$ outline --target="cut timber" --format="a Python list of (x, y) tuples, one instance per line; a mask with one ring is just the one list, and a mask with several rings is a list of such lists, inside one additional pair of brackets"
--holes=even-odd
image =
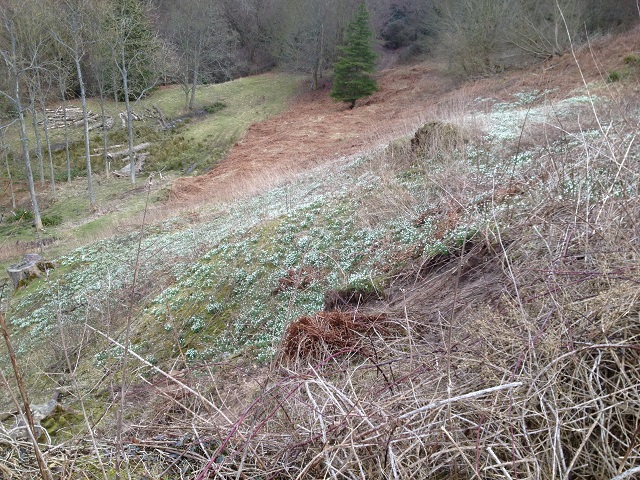
[(170, 127), (163, 112), (155, 105), (153, 105), (152, 108), (146, 108), (144, 112), (144, 116), (148, 118), (153, 118), (157, 119), (162, 129), (165, 130), (169, 129)]
[[(120, 120), (121, 118), (122, 128), (126, 128), (128, 120), (127, 119), (127, 112), (120, 112), (119, 115)], [(133, 121), (142, 121), (144, 118), (144, 116), (131, 111), (131, 117)]]
[[(129, 149), (128, 148), (120, 150), (113, 152), (108, 152), (107, 155), (111, 160), (121, 157), (129, 155)], [(145, 150), (151, 146), (151, 143), (143, 143), (133, 147), (134, 154), (141, 151)]]
[(26, 284), (32, 279), (41, 277), (43, 273), (46, 274), (48, 270), (55, 268), (55, 264), (51, 261), (46, 260), (38, 254), (25, 254), (22, 261), (9, 267), (7, 271), (16, 289), (20, 286)]
[[(142, 172), (142, 168), (146, 159), (148, 152), (142, 152), (136, 155), (136, 161), (135, 166), (136, 174)], [(130, 177), (130, 172), (131, 166), (129, 162), (124, 167), (118, 170), (115, 170), (111, 173), (115, 176), (121, 178)], [(128, 161), (129, 157), (124, 157), (126, 158), (122, 160), (126, 160)]]
[[(65, 124), (69, 126), (76, 127), (82, 126), (84, 122), (84, 115), (80, 107), (69, 106), (65, 109), (61, 106), (54, 110), (50, 108), (46, 110), (47, 121), (50, 129), (57, 129), (64, 128)], [(113, 125), (113, 118), (110, 116), (105, 116), (104, 123), (99, 115), (87, 110), (87, 118), (89, 125), (89, 130), (105, 127), (110, 130)], [(45, 123), (41, 120), (40, 124)]]

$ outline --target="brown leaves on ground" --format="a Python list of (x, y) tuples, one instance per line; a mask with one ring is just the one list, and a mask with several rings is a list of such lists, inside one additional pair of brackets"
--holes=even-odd
[(640, 40), (640, 27), (624, 35), (599, 38), (575, 52), (581, 68), (579, 70), (571, 53), (495, 77), (490, 77), (463, 83), (447, 74), (446, 68), (433, 62), (410, 65), (396, 65), (391, 69), (379, 71), (376, 78), (380, 90), (351, 110), (328, 97), (328, 88), (302, 95), (287, 112), (269, 120), (253, 125), (232, 149), (226, 158), (205, 175), (177, 180), (171, 191), (171, 200), (175, 204), (229, 200), (254, 193), (284, 182), (295, 175), (340, 157), (365, 151), (410, 133), (427, 119), (446, 120), (464, 113), (475, 99), (485, 98), (484, 108), (490, 108), (493, 102), (513, 102), (515, 93), (538, 91), (555, 98), (564, 98), (567, 93), (583, 86), (582, 74), (587, 82), (604, 79), (608, 70), (622, 66), (624, 54), (635, 51)]
[(319, 358), (327, 353), (332, 354), (343, 353), (347, 354), (356, 353), (366, 353), (366, 338), (376, 332), (385, 332), (387, 328), (382, 324), (386, 318), (384, 314), (372, 315), (362, 314), (357, 312), (323, 311), (311, 316), (303, 316), (290, 324), (285, 334), (281, 352), (285, 358)]

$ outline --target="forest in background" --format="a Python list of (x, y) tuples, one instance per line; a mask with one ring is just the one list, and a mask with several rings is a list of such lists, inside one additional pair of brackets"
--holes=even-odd
[[(353, 16), (358, 4), (350, 0), (221, 0), (207, 2), (192, 0), (3, 0), (2, 7), (0, 82), (0, 114), (7, 120), (17, 113), (13, 91), (12, 67), (19, 73), (21, 94), (30, 99), (44, 97), (48, 101), (81, 95), (82, 82), (89, 95), (124, 99), (125, 76), (129, 98), (133, 100), (159, 84), (180, 84), (184, 87), (186, 106), (193, 109), (195, 88), (198, 84), (223, 81), (280, 67), (308, 74), (312, 88), (317, 88), (321, 77), (332, 68), (347, 25)], [(572, 40), (579, 41), (598, 33), (624, 28), (639, 16), (634, 0), (516, 0), (367, 0), (375, 35), (386, 48), (398, 50), (405, 59), (421, 55), (447, 55), (453, 73), (469, 76), (483, 75), (528, 62), (560, 54)]]

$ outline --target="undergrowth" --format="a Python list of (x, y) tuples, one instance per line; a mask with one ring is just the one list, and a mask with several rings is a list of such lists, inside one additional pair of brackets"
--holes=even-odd
[[(460, 119), (463, 142), (440, 137), (439, 149), (412, 149), (408, 138), (387, 148), (335, 162), (262, 195), (146, 225), (141, 231), (97, 242), (59, 257), (57, 269), (12, 297), (9, 317), (20, 358), (33, 372), (45, 372), (47, 377), (30, 378), (31, 389), (75, 384), (64, 403), (77, 410), (82, 399), (90, 403), (89, 424), (104, 435), (86, 431), (58, 450), (56, 434), (44, 448), (63, 476), (75, 476), (79, 465), (93, 477), (108, 478), (117, 462), (132, 476), (166, 478), (243, 478), (626, 479), (640, 473), (638, 413), (640, 409), (640, 309), (638, 221), (640, 217), (638, 151), (635, 139), (637, 111), (604, 97), (602, 90), (597, 97), (584, 92), (558, 102), (547, 102), (544, 92), (524, 92), (509, 103), (479, 99), (483, 112), (467, 112), (475, 128)], [(36, 468), (25, 447), (0, 430), (0, 448), (10, 475), (33, 476)], [(111, 441), (113, 410), (124, 392), (128, 404), (120, 443)], [(71, 352), (56, 343), (61, 334), (76, 346)], [(125, 318), (131, 319), (131, 343), (126, 345)], [(119, 384), (128, 357), (128, 383)]]

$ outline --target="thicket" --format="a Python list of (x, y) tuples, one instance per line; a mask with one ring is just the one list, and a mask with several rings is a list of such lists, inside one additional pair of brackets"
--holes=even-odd
[(624, 29), (637, 20), (640, 13), (635, 2), (628, 0), (615, 1), (575, 0), (543, 0), (539, 1), (523, 0), (465, 0), (459, 1), (435, 0), (425, 21), (436, 34), (432, 39), (427, 39), (427, 43), (449, 59), (451, 67), (456, 73), (466, 76), (471, 76), (495, 73), (514, 66), (559, 55), (565, 51), (571, 43), (579, 44), (591, 36), (613, 30)]

